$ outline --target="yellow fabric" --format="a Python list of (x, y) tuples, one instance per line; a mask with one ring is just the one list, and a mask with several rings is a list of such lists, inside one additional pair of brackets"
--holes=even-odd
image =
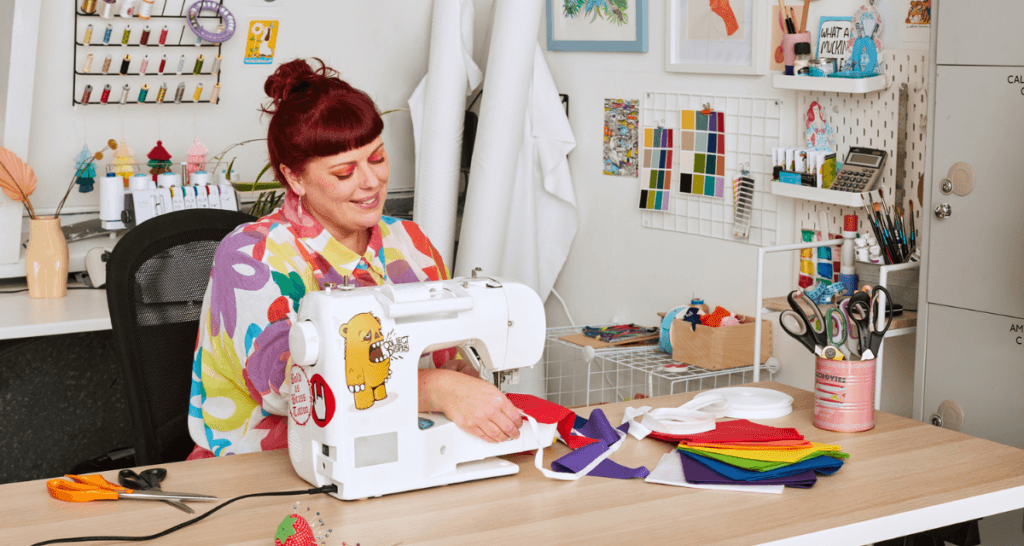
[(734, 449), (686, 447), (692, 450), (731, 456), (738, 458), (772, 462), (795, 463), (816, 452), (837, 452), (841, 450), (841, 446), (811, 442), (811, 446), (799, 449)]

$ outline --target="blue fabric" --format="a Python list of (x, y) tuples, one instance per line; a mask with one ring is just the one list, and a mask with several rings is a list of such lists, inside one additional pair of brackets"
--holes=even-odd
[(718, 473), (731, 479), (741, 481), (758, 481), (775, 479), (795, 475), (811, 469), (820, 474), (831, 475), (844, 465), (843, 460), (824, 455), (808, 459), (766, 472), (760, 472), (739, 468), (717, 460), (684, 451), (684, 455), (703, 464)]

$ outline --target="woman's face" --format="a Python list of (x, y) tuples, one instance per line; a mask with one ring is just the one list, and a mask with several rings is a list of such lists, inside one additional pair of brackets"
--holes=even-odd
[(295, 173), (282, 164), (281, 169), (291, 187), (301, 197), (304, 209), (310, 213), (341, 242), (353, 250), (360, 252), (359, 246), (365, 245), (364, 232), (379, 222), (387, 194), (387, 186), (389, 175), (389, 161), (380, 136), (365, 146), (331, 156), (321, 157), (311, 160), (302, 173)]

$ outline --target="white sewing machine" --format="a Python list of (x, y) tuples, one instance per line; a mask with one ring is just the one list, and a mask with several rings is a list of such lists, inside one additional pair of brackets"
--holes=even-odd
[(495, 372), (496, 377), (535, 364), (542, 356), (546, 325), (543, 305), (534, 290), (513, 280), (480, 277), (431, 282), (367, 287), (340, 287), (307, 294), (302, 300), (288, 340), (294, 364), (291, 371), (292, 396), (288, 426), (289, 457), (299, 476), (317, 486), (337, 484), (336, 498), (350, 500), (516, 473), (519, 466), (495, 457), (550, 446), (555, 434), (554, 425), (544, 426), (536, 435), (524, 422), (519, 439), (490, 444), (466, 432), (440, 414), (418, 412), (418, 362), (420, 354), (454, 346), (479, 369)]

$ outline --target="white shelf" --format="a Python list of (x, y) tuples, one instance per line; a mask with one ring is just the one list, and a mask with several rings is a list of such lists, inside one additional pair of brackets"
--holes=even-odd
[(771, 193), (780, 196), (827, 203), (854, 208), (865, 206), (861, 193), (857, 193), (815, 188), (774, 181), (771, 184)]
[(797, 76), (788, 76), (784, 74), (777, 73), (772, 75), (772, 84), (774, 88), (807, 91), (847, 93), (866, 93), (883, 90), (887, 88), (885, 75), (859, 79)]

